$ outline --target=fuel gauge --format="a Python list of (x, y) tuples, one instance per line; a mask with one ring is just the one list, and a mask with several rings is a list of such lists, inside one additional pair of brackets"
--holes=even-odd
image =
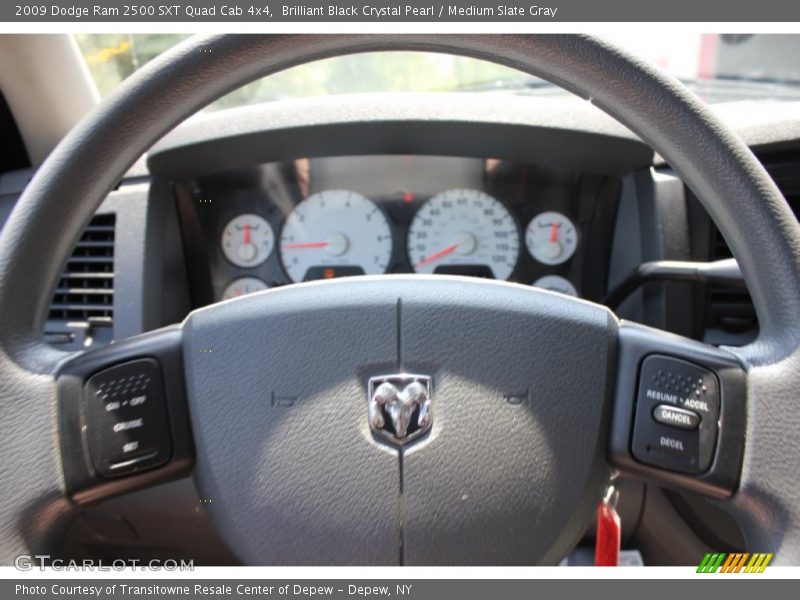
[(527, 247), (534, 259), (543, 264), (552, 265), (562, 264), (571, 258), (577, 248), (578, 242), (577, 230), (571, 220), (560, 212), (549, 211), (541, 213), (532, 219), (526, 230), (525, 238)]
[(230, 221), (223, 230), (221, 241), (221, 248), (226, 258), (236, 266), (247, 268), (256, 266), (264, 262), (272, 251), (275, 241), (274, 233), (269, 223), (262, 216), (255, 214), (241, 214)]

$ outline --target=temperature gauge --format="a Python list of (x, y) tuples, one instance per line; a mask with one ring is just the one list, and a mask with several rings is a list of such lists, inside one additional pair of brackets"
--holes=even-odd
[(225, 227), (222, 234), (221, 243), (222, 250), (226, 258), (236, 266), (247, 268), (256, 266), (264, 262), (271, 253), (275, 243), (275, 237), (271, 226), (264, 218), (256, 214), (241, 214), (230, 221)]
[(226, 300), (266, 289), (268, 288), (267, 284), (258, 278), (248, 277), (244, 277), (233, 280), (224, 290), (221, 299)]
[(533, 258), (543, 264), (552, 265), (562, 264), (571, 258), (577, 249), (578, 241), (577, 231), (571, 220), (563, 214), (553, 211), (541, 213), (532, 219), (526, 230), (526, 245)]

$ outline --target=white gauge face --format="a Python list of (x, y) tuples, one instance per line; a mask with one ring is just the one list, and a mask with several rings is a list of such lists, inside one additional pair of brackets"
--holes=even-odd
[(578, 236), (576, 228), (570, 219), (558, 212), (543, 212), (532, 219), (526, 230), (525, 238), (527, 247), (534, 259), (543, 264), (552, 265), (564, 263), (572, 257), (578, 245)]
[(282, 232), (280, 243), (281, 260), (289, 278), (296, 282), (312, 279), (329, 278), (344, 275), (377, 274), (384, 273), (391, 259), (392, 245), (391, 231), (385, 216), (375, 204), (360, 194), (345, 190), (327, 190), (312, 195), (297, 205), (287, 219)]
[(247, 268), (256, 266), (264, 262), (273, 250), (275, 239), (274, 233), (269, 223), (261, 216), (254, 214), (242, 214), (231, 220), (224, 228), (221, 239), (221, 247), (226, 258), (236, 266)]
[(268, 288), (267, 284), (258, 278), (248, 277), (243, 277), (234, 280), (224, 289), (222, 296), (222, 300), (225, 300), (248, 294)]
[(443, 273), (473, 275), (489, 274), (497, 279), (504, 280), (509, 278), (517, 262), (519, 253), (519, 232), (516, 222), (504, 205), (484, 192), (471, 189), (453, 189), (436, 195), (423, 205), (416, 214), (411, 224), (408, 235), (409, 257), (415, 271), (419, 273)]
[(533, 282), (533, 286), (539, 287), (571, 296), (577, 297), (578, 295), (576, 288), (570, 281), (563, 277), (558, 275), (546, 275)]

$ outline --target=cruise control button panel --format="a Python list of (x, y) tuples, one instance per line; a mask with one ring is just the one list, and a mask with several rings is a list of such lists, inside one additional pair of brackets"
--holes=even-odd
[(717, 439), (720, 410), (720, 390), (717, 378), (713, 372), (693, 363), (665, 355), (651, 355), (644, 359), (640, 368), (632, 443), (632, 454), (640, 462), (659, 467), (686, 473), (700, 473), (707, 470), (712, 463)]
[(144, 358), (123, 363), (105, 369), (93, 375), (84, 386), (84, 410), (87, 439), (92, 462), (96, 471), (103, 477), (115, 477), (140, 471), (167, 463), (172, 453), (172, 444), (161, 371), (158, 361), (150, 358)]

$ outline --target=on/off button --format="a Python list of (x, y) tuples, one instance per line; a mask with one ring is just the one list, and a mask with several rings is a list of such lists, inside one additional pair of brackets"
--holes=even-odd
[(654, 420), (660, 423), (686, 430), (693, 430), (697, 428), (700, 422), (699, 415), (691, 411), (665, 404), (660, 404), (655, 407), (653, 413)]

